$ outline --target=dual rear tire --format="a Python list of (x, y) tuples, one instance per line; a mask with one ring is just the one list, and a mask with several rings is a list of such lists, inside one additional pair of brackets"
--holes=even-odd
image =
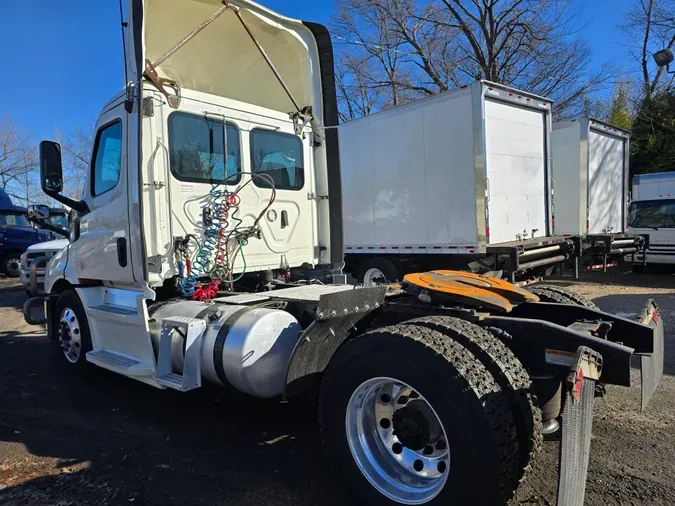
[(319, 413), (325, 447), (330, 461), (340, 470), (355, 495), (368, 505), (418, 504), (505, 504), (512, 495), (541, 442), (541, 414), (532, 395), (529, 377), (512, 353), (485, 329), (460, 319), (429, 316), (367, 333), (345, 344), (335, 355), (325, 372), (321, 389)]

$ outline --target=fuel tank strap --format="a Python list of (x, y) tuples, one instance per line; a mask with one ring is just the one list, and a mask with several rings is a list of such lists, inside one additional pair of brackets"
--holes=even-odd
[(226, 337), (232, 328), (242, 316), (256, 308), (253, 307), (242, 306), (242, 309), (229, 316), (222, 325), (219, 331), (214, 344), (213, 355), (214, 369), (220, 381), (226, 386), (234, 388), (227, 379), (224, 368), (223, 359), (223, 353)]

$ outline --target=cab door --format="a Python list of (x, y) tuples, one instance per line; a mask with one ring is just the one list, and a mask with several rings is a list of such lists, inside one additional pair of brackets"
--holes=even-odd
[(75, 237), (74, 246), (77, 271), (80, 279), (91, 279), (115, 282), (130, 282), (134, 280), (130, 257), (129, 236), (127, 156), (128, 152), (127, 139), (128, 117), (121, 102), (108, 109), (99, 117), (89, 171), (83, 194), (83, 199), (89, 207), (89, 212), (79, 216), (79, 237)]

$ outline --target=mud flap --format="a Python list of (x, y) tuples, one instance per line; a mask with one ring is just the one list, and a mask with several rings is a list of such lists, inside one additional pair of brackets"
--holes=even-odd
[(590, 452), (595, 392), (595, 385), (600, 376), (602, 365), (602, 357), (596, 352), (587, 347), (578, 347), (577, 355), (566, 382), (565, 404), (562, 415), (562, 437), (560, 445), (560, 456), (557, 501), (557, 506), (583, 506)]
[(664, 370), (664, 325), (663, 320), (660, 315), (659, 309), (653, 300), (649, 300), (646, 305), (642, 315), (640, 319), (640, 323), (650, 326), (654, 331), (654, 339), (653, 352), (650, 354), (640, 354), (641, 378), (641, 410), (644, 412), (661, 380)]

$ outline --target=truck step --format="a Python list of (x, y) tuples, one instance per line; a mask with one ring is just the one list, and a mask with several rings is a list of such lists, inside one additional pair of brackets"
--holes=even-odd
[(90, 309), (102, 312), (106, 312), (119, 315), (128, 316), (137, 315), (137, 311), (134, 309), (126, 307), (109, 304), (101, 304), (103, 305), (93, 306)]
[(158, 377), (157, 380), (161, 385), (177, 390), (181, 391), (185, 391), (183, 388), (183, 377), (181, 374), (173, 373), (174, 372)]
[[(201, 352), (202, 338), (207, 324), (204, 320), (185, 317), (170, 317), (162, 319), (162, 329), (160, 338), (157, 369), (157, 382), (161, 385), (183, 392), (201, 387)], [(173, 370), (172, 342), (177, 332), (185, 341), (185, 350), (182, 375)]]
[(143, 317), (139, 315), (136, 309), (126, 306), (122, 306), (110, 304), (99, 304), (101, 305), (92, 306), (86, 309), (88, 315), (94, 318), (114, 323), (127, 324), (135, 325), (143, 322)]
[(87, 352), (86, 360), (98, 366), (126, 376), (138, 377), (143, 376), (152, 376), (155, 372), (154, 364), (145, 363), (130, 357), (104, 349)]

